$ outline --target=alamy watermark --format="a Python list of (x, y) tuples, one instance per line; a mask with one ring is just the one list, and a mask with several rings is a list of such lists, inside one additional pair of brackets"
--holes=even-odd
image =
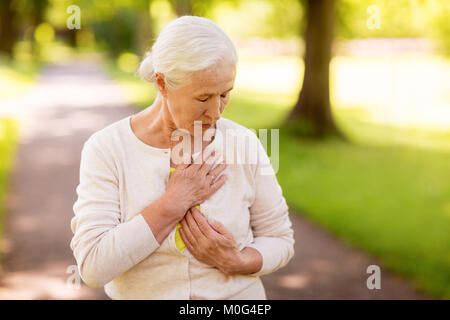
[[(193, 149), (193, 162), (199, 164), (204, 162), (211, 164), (216, 161), (215, 157), (209, 157), (213, 153), (227, 164), (243, 164), (256, 165), (259, 171), (258, 174), (265, 175), (277, 174), (279, 167), (279, 129), (270, 129), (270, 153), (265, 151), (268, 149), (268, 129), (259, 129), (258, 136), (255, 129), (241, 129), (227, 128), (224, 131), (210, 128), (203, 132), (202, 127), (202, 121), (194, 121), (194, 131), (193, 140), (189, 131), (184, 129), (178, 129), (173, 131), (171, 137), (171, 141), (179, 142), (173, 149), (171, 155), (172, 162), (176, 165), (183, 163), (190, 165), (191, 161), (192, 139), (194, 144)], [(202, 144), (205, 141), (211, 141), (214, 135), (214, 140), (202, 151)]]
[(366, 22), (367, 28), (372, 30), (373, 29), (380, 29), (381, 27), (381, 14), (380, 16), (381, 11), (380, 7), (377, 5), (372, 5), (367, 8), (367, 14), (369, 14), (369, 16)]
[(71, 14), (67, 19), (66, 21), (66, 25), (69, 30), (77, 29), (81, 29), (81, 10), (79, 6), (75, 5), (71, 5), (67, 7), (66, 12), (66, 13)]
[(379, 266), (377, 265), (371, 265), (367, 267), (366, 272), (366, 273), (371, 274), (368, 278), (366, 282), (366, 285), (369, 290), (377, 289), (381, 289), (381, 271)]
[(67, 267), (66, 272), (66, 273), (70, 275), (68, 277), (66, 280), (66, 285), (68, 289), (75, 290), (79, 290), (81, 287), (81, 279), (82, 281), (77, 265), (71, 265)]

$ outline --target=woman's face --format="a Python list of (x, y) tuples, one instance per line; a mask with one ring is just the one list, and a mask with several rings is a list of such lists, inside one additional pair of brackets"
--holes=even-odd
[(204, 70), (195, 72), (191, 75), (190, 81), (187, 85), (175, 91), (168, 90), (165, 100), (175, 126), (178, 129), (187, 129), (192, 136), (194, 132), (194, 121), (202, 121), (203, 131), (214, 125), (218, 121), (228, 102), (230, 97), (230, 92), (234, 85), (235, 75), (235, 65), (227, 61), (222, 60), (214, 65)]

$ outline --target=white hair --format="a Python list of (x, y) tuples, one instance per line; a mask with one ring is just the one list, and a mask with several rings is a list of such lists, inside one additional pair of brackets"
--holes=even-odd
[(236, 66), (237, 62), (237, 54), (233, 43), (223, 30), (216, 25), (213, 21), (205, 17), (191, 16), (182, 16), (172, 21), (164, 27), (150, 51), (146, 53), (144, 58), (139, 67), (138, 73), (142, 79), (155, 84), (155, 74), (160, 73), (164, 75), (164, 80), (166, 85), (169, 90), (175, 90), (181, 87), (188, 81), (189, 73), (202, 70), (214, 64), (222, 59), (226, 59)]

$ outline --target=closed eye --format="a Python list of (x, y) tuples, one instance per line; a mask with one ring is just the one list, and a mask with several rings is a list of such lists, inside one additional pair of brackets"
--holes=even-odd
[[(209, 99), (207, 98), (203, 100), (198, 100), (202, 102), (205, 102)], [(224, 95), (221, 95), (222, 98), (226, 98), (226, 97), (228, 93)]]

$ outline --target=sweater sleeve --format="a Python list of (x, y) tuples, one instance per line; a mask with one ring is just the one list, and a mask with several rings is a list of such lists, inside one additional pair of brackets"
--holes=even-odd
[(78, 197), (73, 207), (75, 215), (71, 221), (71, 228), (74, 235), (70, 243), (70, 247), (73, 251), (81, 277), (86, 284), (91, 287), (101, 287), (132, 267), (148, 256), (160, 246), (142, 215), (138, 214), (129, 221), (121, 223), (120, 218), (121, 217), (119, 196), (119, 187), (116, 167), (111, 156), (107, 157), (104, 147), (100, 148), (98, 142), (91, 137), (84, 145), (81, 156), (80, 173), (80, 182), (76, 190)]
[(250, 209), (250, 221), (254, 237), (254, 241), (247, 247), (252, 247), (260, 252), (263, 258), (263, 263), (260, 270), (252, 275), (258, 276), (271, 273), (286, 265), (294, 255), (294, 242), (292, 224), (289, 217), (288, 207), (282, 194), (282, 190), (277, 180), (276, 176), (266, 152), (258, 138), (256, 136), (258, 157), (255, 175), (255, 199)]

